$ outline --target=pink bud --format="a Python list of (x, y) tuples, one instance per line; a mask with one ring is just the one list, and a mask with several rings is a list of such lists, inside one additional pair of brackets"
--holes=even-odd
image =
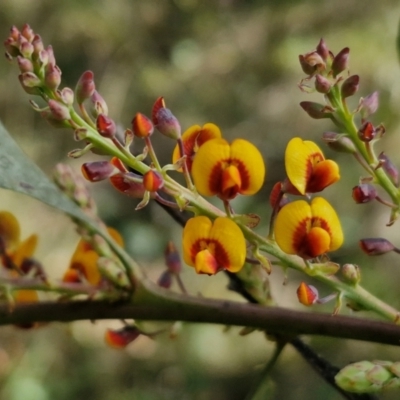
[(321, 93), (325, 94), (329, 93), (330, 90), (332, 85), (330, 81), (326, 78), (321, 75), (317, 74), (315, 78), (315, 87), (318, 92)]
[(22, 73), (25, 72), (32, 72), (34, 71), (33, 62), (28, 59), (21, 56), (17, 56), (17, 61), (19, 68)]
[(343, 98), (349, 97), (353, 95), (358, 91), (359, 85), (359, 76), (357, 75), (353, 75), (349, 77), (343, 82), (343, 83), (341, 87), (341, 93)]
[(303, 109), (311, 118), (316, 119), (330, 118), (331, 116), (332, 111), (326, 106), (322, 105), (323, 104), (307, 101), (302, 101), (304, 102), (300, 102), (300, 105)]
[(350, 138), (343, 134), (339, 134), (335, 132), (324, 132), (323, 136), (323, 140), (327, 143), (329, 147), (336, 151), (341, 152), (354, 154), (357, 151), (355, 146), (351, 140)]
[(299, 61), (302, 69), (304, 73), (308, 75), (312, 75), (319, 71), (321, 72), (325, 69), (326, 65), (324, 61), (320, 55), (315, 51), (303, 55), (299, 55)]
[(19, 75), (21, 83), (23, 86), (24, 87), (30, 88), (39, 87), (42, 85), (41, 81), (37, 75), (32, 72), (25, 72)]
[(32, 44), (34, 47), (33, 58), (35, 59), (39, 56), (40, 52), (44, 50), (44, 46), (41, 38), (40, 35), (35, 35), (34, 40), (33, 38)]
[(34, 50), (34, 47), (30, 42), (26, 41), (20, 44), (20, 51), (23, 57), (28, 58), (30, 58), (31, 57)]
[(366, 239), (362, 239), (359, 243), (362, 250), (367, 254), (371, 256), (380, 255), (387, 253), (391, 251), (396, 250), (395, 246), (387, 240), (383, 238), (368, 238)]
[(69, 108), (63, 104), (55, 100), (52, 99), (48, 101), (48, 105), (52, 115), (54, 119), (61, 121), (71, 119)]
[(362, 99), (361, 104), (361, 110), (360, 108), (362, 118), (364, 119), (375, 113), (377, 111), (379, 104), (379, 95), (377, 91), (376, 91)]
[(47, 87), (51, 90), (57, 90), (61, 82), (61, 71), (58, 66), (51, 63), (49, 63), (45, 68), (45, 83)]
[(169, 241), (164, 253), (165, 258), (165, 262), (167, 266), (169, 271), (173, 274), (178, 274), (181, 272), (182, 266), (181, 259), (179, 253), (176, 248), (173, 242)]
[(324, 39), (321, 38), (319, 44), (318, 43), (316, 50), (317, 52), (321, 57), (325, 62), (327, 60), (330, 54), (329, 50)]
[(78, 81), (75, 91), (76, 97), (78, 104), (82, 104), (84, 101), (92, 96), (95, 90), (94, 75), (92, 71), (87, 71), (83, 73)]
[(382, 167), (387, 174), (395, 185), (398, 186), (399, 184), (399, 172), (397, 168), (386, 155), (383, 151), (382, 151), (378, 157), (380, 163)]
[(26, 38), (29, 42), (33, 42), (31, 41), (33, 40), (35, 35), (33, 30), (32, 29), (28, 24), (24, 24), (24, 25), (21, 31), (21, 35)]
[(72, 106), (74, 101), (74, 93), (72, 89), (68, 87), (66, 87), (61, 90), (60, 94), (63, 101), (66, 105)]
[(177, 140), (181, 135), (181, 128), (178, 120), (172, 113), (169, 109), (165, 108), (160, 108), (156, 114), (155, 119), (157, 123), (156, 127), (160, 133), (172, 139)]
[(108, 107), (105, 101), (101, 95), (95, 90), (92, 95), (91, 97), (91, 101), (94, 106), (95, 112), (95, 116), (99, 115), (100, 114), (108, 115)]
[(333, 75), (335, 77), (345, 70), (346, 70), (348, 66), (349, 56), (350, 49), (347, 47), (343, 49), (334, 57), (334, 58), (331, 69), (332, 69)]
[(56, 62), (53, 49), (51, 45), (48, 45), (46, 49), (48, 56), (48, 62), (51, 64), (56, 65)]

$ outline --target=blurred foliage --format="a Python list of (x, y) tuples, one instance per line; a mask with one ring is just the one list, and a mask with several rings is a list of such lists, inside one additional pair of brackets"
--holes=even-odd
[[(235, 206), (238, 211), (247, 210), (268, 218), (268, 194), (273, 184), (284, 176), (283, 155), (287, 140), (295, 135), (319, 141), (323, 131), (333, 129), (329, 122), (312, 120), (297, 106), (300, 101), (318, 98), (301, 92), (296, 86), (303, 76), (298, 63), (298, 55), (313, 49), (322, 36), (335, 54), (346, 46), (351, 47), (351, 72), (361, 75), (360, 97), (379, 89), (381, 106), (373, 122), (385, 122), (387, 135), (381, 146), (396, 163), (400, 164), (400, 154), (392, 150), (400, 147), (399, 125), (400, 83), (395, 41), (400, 7), (397, 0), (366, 2), (359, 0), (313, 1), (178, 0), (114, 1), (97, 0), (56, 2), (49, 0), (3, 0), (1, 5), (0, 30), (4, 40), (11, 25), (21, 26), (26, 22), (40, 33), (45, 43), (53, 45), (58, 63), (63, 71), (63, 84), (72, 87), (84, 69), (94, 70), (97, 87), (108, 103), (112, 117), (126, 128), (137, 111), (149, 114), (154, 100), (162, 94), (184, 129), (194, 124), (217, 123), (227, 138), (246, 137), (259, 147), (267, 160), (268, 172), (265, 189), (252, 199), (237, 199)], [(272, 352), (272, 345), (259, 333), (239, 338), (237, 329), (224, 333), (221, 327), (184, 326), (177, 339), (171, 341), (166, 333), (154, 341), (148, 339), (134, 343), (128, 351), (119, 353), (104, 346), (101, 339), (105, 324), (76, 323), (68, 327), (54, 325), (32, 332), (17, 331), (11, 327), (2, 329), (0, 355), (1, 398), (14, 400), (81, 399), (230, 399), (243, 399), (251, 383)], [(384, 236), (396, 242), (396, 226), (387, 229), (388, 212), (377, 204), (354, 206), (350, 193), (363, 171), (346, 156), (334, 154), (322, 147), (342, 165), (342, 181), (324, 193), (337, 208), (346, 232), (346, 245), (334, 259), (339, 262), (355, 262), (361, 265), (364, 286), (399, 308), (400, 302), (396, 297), (399, 275), (396, 255), (388, 255), (378, 261), (361, 255), (357, 245), (359, 237)], [(56, 131), (30, 109), (26, 95), (18, 84), (16, 68), (4, 60), (0, 65), (0, 118), (25, 151), (49, 175), (55, 162), (66, 161), (66, 153), (76, 147), (70, 132)], [(102, 215), (108, 223), (121, 229), (129, 248), (156, 279), (160, 269), (163, 248), (169, 238), (179, 242), (180, 230), (163, 211), (153, 205), (134, 215), (135, 202), (114, 192), (105, 184), (92, 185)], [(2, 207), (13, 207), (14, 212), (26, 219), (25, 231), (40, 225), (43, 236), (41, 249), (45, 264), (53, 265), (55, 275), (66, 266), (77, 238), (71, 223), (30, 200), (2, 192)], [(279, 361), (265, 399), (335, 399), (339, 397), (288, 348)], [(341, 365), (362, 358), (400, 359), (400, 351), (361, 343), (313, 339), (309, 342), (334, 364)], [(224, 277), (196, 277), (191, 269), (182, 276), (194, 294), (200, 292), (205, 296), (239, 298), (220, 289), (227, 283)], [(296, 307), (295, 292), (298, 275), (290, 272), (288, 285), (282, 288), (282, 273), (275, 268), (272, 278), (272, 290), (280, 305)], [(155, 143), (160, 159), (167, 164), (174, 144), (164, 138), (158, 138)], [(383, 399), (398, 398), (396, 394), (384, 394)], [(69, 162), (79, 169), (80, 160)]]

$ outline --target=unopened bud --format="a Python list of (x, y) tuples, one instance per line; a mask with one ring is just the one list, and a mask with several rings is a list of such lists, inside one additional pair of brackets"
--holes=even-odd
[(142, 138), (144, 138), (148, 137), (152, 135), (154, 131), (154, 127), (150, 119), (143, 114), (141, 113), (137, 113), (133, 119), (132, 122), (132, 130), (135, 136)]
[(17, 56), (17, 61), (19, 68), (22, 73), (27, 72), (33, 72), (34, 69), (32, 61), (26, 58), (24, 58), (21, 56)]
[(315, 86), (316, 90), (320, 93), (326, 94), (329, 93), (330, 90), (332, 85), (330, 81), (326, 78), (321, 75), (317, 74), (315, 77)]
[(57, 90), (61, 82), (61, 72), (60, 68), (56, 65), (49, 63), (45, 68), (45, 76), (44, 80), (47, 87), (51, 90)]
[(352, 284), (358, 284), (361, 279), (361, 274), (359, 266), (358, 266), (354, 264), (344, 264), (341, 268), (341, 272), (346, 281)]
[(353, 95), (358, 91), (359, 85), (359, 76), (357, 75), (353, 75), (349, 77), (343, 82), (343, 83), (341, 87), (341, 93), (343, 98), (345, 98), (349, 97)]
[(348, 136), (344, 134), (339, 134), (335, 132), (324, 132), (323, 136), (323, 140), (328, 144), (328, 146), (334, 150), (340, 152), (349, 153), (354, 154), (357, 150), (354, 144)]
[(62, 99), (65, 104), (69, 106), (72, 106), (74, 101), (74, 93), (72, 89), (68, 87), (66, 87), (62, 89), (60, 93)]
[(38, 53), (38, 57), (37, 61), (40, 66), (47, 66), (49, 63), (49, 56), (47, 51), (43, 49)]
[(169, 241), (164, 253), (165, 258), (165, 262), (167, 266), (169, 271), (174, 274), (178, 274), (181, 272), (182, 266), (181, 259), (179, 253), (176, 248), (173, 242)]
[(22, 29), (21, 31), (21, 35), (25, 38), (30, 42), (33, 40), (35, 35), (33, 30), (32, 29), (28, 24), (24, 24)]
[(55, 100), (52, 99), (48, 101), (48, 105), (52, 116), (55, 120), (62, 121), (71, 119), (69, 108), (63, 104)]
[(301, 283), (297, 290), (297, 296), (300, 303), (306, 306), (310, 306), (314, 304), (318, 301), (319, 296), (318, 291), (315, 287), (311, 285), (307, 285), (305, 282), (301, 282)]
[(369, 142), (374, 139), (376, 138), (377, 134), (376, 130), (372, 123), (368, 122), (365, 122), (361, 127), (358, 132), (359, 139), (365, 142)]
[(334, 57), (332, 64), (332, 68), (333, 76), (335, 77), (345, 70), (346, 70), (348, 66), (349, 56), (350, 49), (347, 47), (343, 49)]
[(43, 42), (40, 36), (41, 35), (36, 34), (33, 39), (32, 44), (34, 47), (34, 51), (32, 57), (35, 61), (37, 59), (41, 51), (45, 49), (44, 48)]
[(172, 113), (169, 109), (165, 108), (160, 108), (156, 115), (157, 124), (156, 127), (160, 133), (172, 139), (176, 140), (180, 138), (181, 134), (181, 127), (178, 120)]
[(84, 178), (91, 182), (96, 182), (101, 181), (107, 179), (116, 174), (120, 171), (115, 167), (108, 161), (96, 161), (94, 162), (90, 162), (82, 164), (81, 169), (82, 175), (83, 173)]
[(399, 172), (397, 168), (386, 155), (384, 152), (381, 152), (378, 157), (381, 166), (386, 173), (390, 178), (395, 185), (399, 187)]
[(300, 102), (300, 105), (303, 109), (311, 118), (316, 119), (330, 118), (333, 110), (328, 107), (318, 103), (307, 101), (302, 101), (304, 102)]
[(329, 50), (324, 39), (321, 38), (319, 44), (318, 44), (316, 49), (317, 53), (321, 56), (324, 61), (326, 61), (328, 58), (330, 54)]
[(38, 76), (32, 72), (23, 72), (23, 73), (19, 75), (20, 82), (24, 89), (36, 88), (41, 87), (42, 83)]
[(96, 121), (96, 126), (98, 131), (101, 136), (108, 138), (112, 138), (115, 136), (117, 129), (114, 120), (104, 114), (99, 114)]
[(48, 63), (54, 65), (56, 65), (56, 62), (53, 49), (51, 45), (48, 45), (46, 49), (46, 51), (48, 55)]
[(92, 96), (95, 90), (94, 75), (92, 71), (85, 71), (81, 76), (78, 81), (75, 91), (76, 97), (78, 104), (82, 104), (84, 101)]
[(157, 281), (158, 286), (168, 289), (171, 287), (172, 283), (172, 274), (169, 270), (165, 270), (160, 276)]
[(109, 115), (108, 114), (108, 107), (103, 97), (95, 90), (92, 95), (91, 97), (91, 101), (94, 106), (94, 114), (96, 118), (99, 114)]
[(166, 108), (165, 102), (163, 97), (159, 97), (155, 102), (152, 109), (152, 119), (153, 125), (157, 125), (158, 123), (157, 115), (158, 111), (162, 108)]
[(20, 48), (20, 52), (24, 58), (29, 58), (31, 57), (34, 50), (34, 47), (31, 42), (25, 41), (21, 43)]
[(367, 183), (362, 183), (352, 188), (352, 196), (355, 202), (358, 204), (366, 203), (374, 200), (377, 196), (377, 191), (374, 186)]
[(360, 239), (359, 244), (362, 250), (368, 255), (372, 256), (381, 255), (397, 249), (396, 248), (392, 243), (387, 240), (383, 238), (368, 238), (364, 239)]
[(376, 91), (371, 94), (361, 99), (360, 106), (361, 117), (364, 119), (368, 118), (368, 117), (376, 112), (378, 108), (379, 104), (379, 95), (377, 91)]
[(299, 61), (302, 69), (304, 73), (308, 75), (312, 75), (316, 73), (317, 72), (322, 72), (325, 68), (326, 66), (324, 61), (320, 55), (315, 51), (311, 52), (304, 55), (299, 55)]
[(135, 340), (141, 335), (141, 331), (137, 327), (133, 326), (126, 326), (119, 330), (115, 330), (107, 329), (105, 333), (105, 340), (107, 344), (111, 347), (118, 349), (123, 349)]
[(143, 185), (146, 190), (150, 192), (155, 192), (163, 187), (164, 183), (164, 181), (163, 177), (161, 173), (155, 170), (151, 169), (143, 175)]

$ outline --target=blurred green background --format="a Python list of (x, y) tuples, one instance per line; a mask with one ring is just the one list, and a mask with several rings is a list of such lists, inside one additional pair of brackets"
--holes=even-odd
[[(313, 50), (322, 36), (335, 54), (347, 45), (351, 50), (351, 72), (361, 75), (360, 97), (379, 89), (381, 106), (373, 119), (374, 123), (384, 122), (388, 132), (379, 147), (400, 165), (399, 107), (400, 103), (400, 71), (395, 47), (400, 8), (398, 0), (374, 1), (351, 0), (321, 1), (157, 0), (135, 1), (129, 0), (99, 1), (1, 0), (0, 31), (4, 40), (12, 24), (21, 27), (27, 21), (46, 43), (53, 45), (58, 64), (63, 72), (63, 85), (73, 87), (82, 72), (88, 69), (94, 71), (97, 88), (107, 101), (111, 115), (124, 129), (138, 111), (149, 115), (155, 98), (162, 95), (185, 129), (194, 124), (217, 123), (227, 139), (243, 137), (255, 143), (264, 155), (268, 168), (267, 180), (263, 190), (254, 197), (235, 200), (234, 207), (240, 212), (256, 212), (264, 219), (259, 232), (266, 232), (269, 214), (268, 195), (273, 184), (284, 177), (283, 153), (287, 142), (293, 135), (317, 141), (328, 155), (341, 164), (342, 181), (323, 192), (337, 209), (345, 229), (346, 243), (333, 257), (334, 261), (359, 263), (362, 268), (363, 283), (370, 290), (395, 306), (400, 307), (398, 295), (398, 257), (391, 255), (370, 259), (360, 253), (357, 243), (361, 237), (384, 236), (399, 244), (398, 227), (386, 228), (389, 212), (377, 203), (356, 207), (351, 198), (351, 191), (364, 171), (347, 156), (333, 153), (321, 142), (322, 133), (333, 128), (330, 122), (311, 120), (297, 104), (303, 100), (317, 100), (320, 96), (303, 94), (297, 86), (303, 75), (298, 62), (298, 55)], [(19, 331), (12, 327), (0, 328), (0, 398), (14, 400), (81, 399), (112, 400), (138, 399), (242, 400), (274, 348), (260, 332), (240, 338), (239, 330), (207, 325), (183, 325), (174, 339), (167, 332), (153, 340), (143, 337), (122, 352), (109, 349), (103, 342), (104, 328), (120, 326), (116, 321), (90, 323), (56, 324), (33, 331)], [(70, 132), (52, 128), (31, 109), (17, 79), (17, 68), (4, 60), (0, 64), (0, 118), (27, 154), (49, 175), (56, 162), (66, 162), (78, 169), (83, 160), (67, 160), (66, 153), (78, 146)], [(122, 230), (128, 249), (141, 263), (156, 280), (163, 268), (162, 252), (169, 238), (179, 244), (180, 228), (155, 204), (135, 213), (136, 201), (116, 193), (106, 184), (91, 185), (102, 216), (107, 223)], [(0, 207), (12, 211), (20, 218), (24, 236), (40, 230), (40, 245), (37, 255), (55, 279), (61, 277), (78, 239), (70, 220), (31, 199), (1, 190)], [(338, 395), (317, 376), (292, 349), (286, 348), (266, 388), (264, 399), (338, 399)], [(320, 338), (305, 338), (315, 349), (339, 367), (362, 358), (400, 360), (400, 353), (396, 348)], [(213, 277), (196, 276), (192, 269), (186, 268), (182, 277), (192, 293), (209, 297), (241, 299), (225, 289), (227, 282), (223, 274)], [(272, 292), (279, 305), (304, 309), (297, 303), (295, 290), (301, 277), (290, 271), (287, 286), (282, 286), (282, 272), (276, 268), (271, 276)], [(161, 161), (168, 164), (174, 144), (163, 136), (154, 141)], [(387, 393), (382, 399), (398, 399), (398, 394)], [(330, 312), (333, 308), (317, 306), (316, 310)], [(323, 296), (327, 288), (318, 286)], [(97, 159), (91, 154), (84, 161)]]

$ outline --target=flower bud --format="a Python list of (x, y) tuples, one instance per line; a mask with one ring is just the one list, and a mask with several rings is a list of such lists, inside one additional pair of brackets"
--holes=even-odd
[(353, 264), (344, 264), (341, 268), (341, 273), (348, 283), (355, 284), (359, 283), (360, 279), (361, 281), (361, 276), (360, 269), (357, 265)]
[(358, 132), (359, 139), (365, 142), (369, 142), (374, 139), (376, 138), (377, 134), (375, 127), (369, 122), (365, 122), (361, 127)]
[(387, 240), (383, 238), (368, 238), (364, 239), (360, 239), (359, 244), (361, 248), (367, 255), (372, 256), (381, 255), (389, 252), (395, 250), (397, 250), (393, 244)]
[(343, 98), (345, 98), (349, 97), (353, 95), (358, 91), (359, 85), (359, 76), (357, 75), (353, 75), (349, 77), (343, 82), (343, 83), (341, 87), (341, 93)]
[(117, 129), (114, 120), (104, 114), (99, 114), (97, 118), (96, 123), (97, 130), (101, 136), (108, 138), (112, 138), (115, 136)]
[(179, 253), (176, 248), (173, 242), (169, 241), (164, 253), (165, 258), (165, 262), (167, 266), (169, 271), (173, 274), (178, 274), (181, 272), (182, 266), (181, 259)]
[(32, 72), (34, 71), (33, 62), (28, 59), (21, 56), (17, 56), (17, 61), (19, 68), (22, 73), (27, 72)]
[(340, 152), (349, 153), (354, 154), (357, 150), (354, 144), (348, 136), (344, 134), (339, 134), (335, 132), (324, 132), (323, 136), (323, 140), (328, 144), (328, 146), (334, 150)]
[(158, 123), (157, 114), (161, 107), (162, 108), (166, 108), (165, 102), (163, 97), (159, 97), (155, 102), (152, 109), (152, 119), (153, 125), (157, 125)]
[(348, 65), (349, 57), (349, 53), (350, 49), (347, 47), (343, 49), (334, 57), (331, 68), (333, 73), (334, 78), (335, 77), (345, 70), (347, 69)]
[(90, 98), (93, 105), (94, 105), (94, 109), (95, 113), (93, 114), (97, 117), (100, 114), (108, 115), (108, 107), (105, 101), (101, 95), (95, 90)]
[(384, 152), (381, 152), (378, 157), (381, 166), (386, 173), (397, 187), (399, 186), (399, 172), (397, 168), (386, 155)]
[(361, 99), (360, 103), (360, 107), (361, 117), (364, 119), (368, 118), (368, 117), (376, 112), (378, 108), (379, 104), (379, 95), (377, 91), (376, 91), (371, 94)]
[(146, 191), (142, 183), (132, 181), (132, 180), (128, 179), (128, 175), (135, 175), (132, 173), (120, 173), (110, 177), (110, 182), (114, 188), (120, 192), (129, 196), (133, 198), (143, 198)]
[(31, 58), (32, 54), (34, 50), (34, 47), (31, 42), (25, 41), (21, 43), (20, 47), (20, 51), (21, 55), (25, 58)]
[(332, 110), (330, 108), (319, 103), (312, 102), (308, 101), (302, 101), (304, 102), (300, 102), (300, 105), (303, 109), (311, 118), (316, 119), (330, 118)]
[(160, 108), (156, 114), (155, 118), (157, 122), (156, 127), (160, 133), (172, 139), (176, 140), (180, 138), (181, 134), (181, 128), (178, 120), (172, 113), (169, 109), (165, 108)]
[(164, 183), (164, 181), (161, 173), (155, 170), (151, 169), (143, 175), (143, 184), (145, 189), (150, 192), (155, 192), (163, 187)]
[(52, 117), (56, 120), (62, 121), (71, 119), (69, 108), (63, 104), (55, 100), (52, 99), (48, 101), (48, 104)]
[(321, 71), (325, 70), (326, 65), (324, 61), (320, 55), (315, 51), (311, 52), (304, 55), (299, 55), (299, 61), (302, 69), (304, 73), (308, 75), (312, 75), (319, 71)]
[(319, 296), (318, 291), (314, 286), (308, 285), (306, 283), (302, 282), (301, 283), (297, 290), (297, 296), (300, 303), (306, 306), (310, 306), (314, 304), (318, 301)]
[(42, 85), (41, 81), (37, 75), (32, 72), (23, 72), (23, 73), (19, 75), (19, 77), (21, 84), (24, 89), (28, 89), (41, 87)]
[(133, 119), (132, 122), (132, 130), (135, 136), (139, 137), (140, 138), (144, 138), (148, 137), (152, 135), (154, 131), (154, 127), (150, 119), (143, 114), (141, 113), (137, 113)]
[(48, 45), (46, 49), (46, 51), (48, 55), (48, 63), (54, 65), (56, 65), (56, 62), (53, 49), (51, 45)]
[(352, 192), (352, 196), (355, 202), (358, 204), (366, 203), (374, 200), (377, 196), (377, 191), (374, 186), (366, 183), (362, 183), (357, 186), (353, 187)]
[(75, 89), (76, 101), (77, 99), (78, 104), (82, 104), (84, 101), (92, 96), (95, 90), (94, 75), (92, 71), (88, 70), (83, 73), (79, 79), (77, 85)]
[(331, 86), (332, 86), (330, 81), (326, 78), (319, 74), (318, 73), (315, 77), (315, 86), (316, 90), (320, 93), (326, 94), (330, 92)]
[(54, 65), (50, 63), (46, 65), (45, 70), (45, 76), (44, 80), (47, 87), (51, 90), (57, 90), (61, 82), (61, 71), (57, 65)]
[(172, 283), (172, 274), (169, 270), (165, 270), (160, 276), (157, 281), (158, 286), (168, 289), (171, 287)]
[(74, 93), (72, 89), (68, 87), (66, 87), (62, 89), (60, 93), (62, 99), (65, 104), (69, 106), (72, 106), (74, 101)]
[(44, 46), (41, 38), (40, 35), (36, 34), (33, 39), (32, 44), (34, 48), (34, 51), (32, 57), (35, 61), (39, 56), (40, 52), (44, 50)]
[(141, 331), (137, 327), (133, 326), (126, 326), (119, 330), (115, 330), (107, 329), (105, 333), (105, 340), (107, 344), (111, 347), (118, 349), (123, 349), (129, 344), (135, 340), (141, 335)]
[(321, 57), (325, 62), (327, 60), (330, 54), (329, 50), (324, 39), (321, 38), (319, 44), (318, 43), (316, 50), (317, 52)]
[(21, 31), (21, 35), (25, 38), (30, 42), (33, 40), (35, 35), (33, 30), (32, 29), (28, 24), (24, 24), (22, 29)]
[(120, 171), (115, 167), (108, 161), (96, 161), (94, 162), (90, 162), (82, 164), (81, 169), (82, 174), (84, 178), (91, 182), (96, 182), (107, 179), (116, 174)]
[(43, 49), (39, 52), (37, 62), (39, 65), (40, 66), (47, 66), (49, 63), (49, 56), (47, 51)]

